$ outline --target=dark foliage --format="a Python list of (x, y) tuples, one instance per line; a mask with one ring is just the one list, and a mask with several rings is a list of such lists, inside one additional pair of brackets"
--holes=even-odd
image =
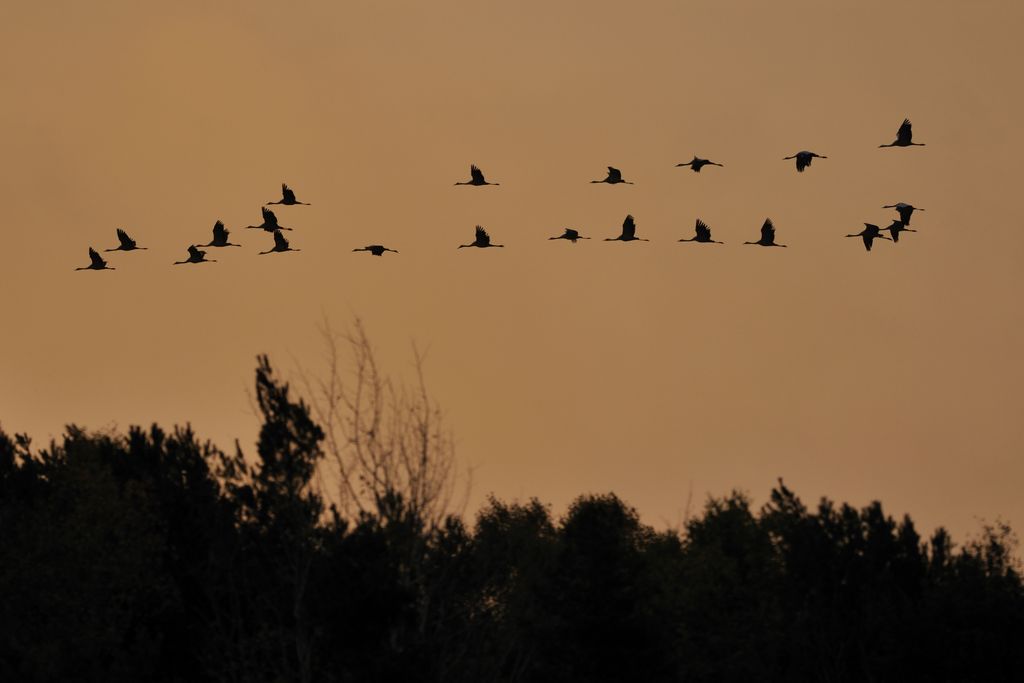
[(741, 493), (713, 500), (679, 532), (653, 530), (614, 494), (579, 497), (560, 520), (538, 501), (512, 504), (492, 499), (469, 530), (458, 517), (428, 524), (398, 491), (389, 495), (386, 515), (344, 519), (324, 504), (312, 484), (322, 457), (320, 428), (261, 357), (256, 371), (256, 396), (264, 421), (255, 459), (219, 451), (186, 429), (132, 428), (127, 435), (96, 434), (69, 425), (61, 442), (36, 450), (25, 436), (0, 435), (0, 680), (7, 681), (589, 681), (1015, 681), (1024, 667), (1024, 595), (1011, 532), (1004, 525), (985, 527), (979, 538), (958, 548), (941, 528), (924, 542), (908, 517), (896, 522), (876, 502), (861, 510), (824, 500), (811, 510), (780, 482), (760, 511)]

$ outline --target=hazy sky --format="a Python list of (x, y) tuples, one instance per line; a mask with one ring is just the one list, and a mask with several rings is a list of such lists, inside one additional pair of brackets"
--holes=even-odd
[[(0, 279), (0, 420), (5, 430), (29, 432), (40, 446), (71, 421), (93, 429), (188, 421), (226, 449), (237, 435), (251, 454), (258, 424), (249, 402), (256, 353), (267, 352), (282, 370), (316, 365), (322, 316), (339, 326), (361, 314), (385, 364), (404, 373), (411, 339), (428, 348), (427, 381), (451, 420), (462, 461), (475, 468), (472, 508), (491, 491), (504, 498), (536, 496), (560, 509), (579, 493), (615, 490), (654, 524), (677, 523), (692, 490), (694, 505), (737, 486), (761, 503), (779, 475), (809, 503), (824, 495), (862, 505), (878, 497), (894, 515), (909, 511), (925, 532), (942, 523), (961, 537), (999, 516), (1024, 529), (1024, 360), (1022, 181), (1021, 3), (1006, 2), (451, 2), (221, 2), (140, 3), (133, 1), (9, 3), (0, 22), (4, 266)], [(271, 236), (247, 229), (285, 181), (310, 205), (277, 211), (300, 253), (260, 256)], [(925, 206), (899, 244), (881, 243), (869, 254), (846, 234), (895, 215), (879, 207), (899, 201)], [(245, 248), (215, 251), (216, 265), (173, 266), (191, 242), (206, 242), (218, 217)], [(111, 255), (115, 272), (74, 272), (88, 263), (87, 248), (116, 246), (115, 227), (124, 227), (149, 251)], [(787, 250), (742, 246), (770, 215)], [(726, 245), (679, 244), (699, 215)], [(926, 148), (884, 149), (905, 116)], [(630, 212), (648, 243), (606, 243)], [(480, 222), (505, 249), (458, 250)], [(829, 156), (801, 175), (783, 158), (803, 148)], [(452, 187), (478, 163), (499, 188)], [(696, 153), (726, 164), (697, 174), (673, 166)], [(608, 165), (619, 167), (634, 186), (592, 185)], [(546, 241), (568, 225), (598, 239), (576, 244)], [(401, 250), (380, 259), (350, 249), (374, 242)]]

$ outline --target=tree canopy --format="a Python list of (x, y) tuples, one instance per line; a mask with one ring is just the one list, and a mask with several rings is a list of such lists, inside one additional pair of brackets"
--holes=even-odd
[(0, 433), (0, 680), (11, 681), (481, 681), (1012, 681), (1024, 670), (1024, 595), (1012, 532), (1003, 525), (986, 526), (976, 539), (957, 546), (942, 528), (923, 541), (910, 518), (892, 519), (878, 501), (860, 509), (826, 500), (810, 507), (780, 481), (759, 510), (740, 491), (712, 499), (679, 530), (655, 530), (615, 494), (581, 495), (560, 518), (540, 501), (489, 501), (471, 521), (422, 506), (422, 498), (391, 486), (377, 491), (375, 507), (346, 512), (325, 504), (316, 476), (324, 457), (325, 432), (261, 356), (256, 369), (256, 396), (263, 423), (255, 454), (227, 453), (201, 440), (188, 428), (133, 427), (125, 434), (91, 432), (70, 425), (61, 440), (37, 450), (26, 436)]

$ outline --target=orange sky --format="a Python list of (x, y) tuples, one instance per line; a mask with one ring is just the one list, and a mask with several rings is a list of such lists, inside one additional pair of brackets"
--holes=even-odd
[[(655, 524), (677, 523), (688, 499), (741, 487), (761, 503), (779, 475), (809, 502), (822, 495), (859, 504), (879, 497), (892, 513), (910, 512), (925, 531), (943, 523), (961, 537), (998, 516), (1024, 528), (1024, 425), (1021, 421), (1024, 329), (1020, 173), (1024, 96), (1018, 84), (1024, 4), (999, 2), (460, 2), (249, 2), (229, 3), (48, 2), (11, 5), (0, 23), (5, 266), (0, 277), (0, 418), (5, 431), (27, 431), (41, 444), (71, 421), (93, 428), (187, 421), (227, 449), (235, 436), (251, 445), (258, 426), (248, 398), (257, 353), (268, 352), (282, 370), (316, 363), (322, 315), (342, 327), (355, 312), (363, 317), (386, 365), (406, 370), (410, 339), (429, 347), (428, 382), (450, 417), (462, 461), (475, 469), (472, 508), (487, 494), (539, 497), (559, 509), (578, 493), (614, 489)], [(279, 209), (299, 253), (257, 257), (270, 236), (245, 230), (284, 180), (311, 206)], [(891, 218), (881, 207), (899, 200), (925, 207), (899, 245), (882, 243), (870, 254), (844, 234)], [(205, 266), (171, 266), (221, 218), (244, 246)], [(115, 273), (78, 272), (89, 246), (114, 247), (116, 227), (125, 227), (148, 251), (112, 256)], [(614, 236), (627, 212), (650, 243), (548, 242), (567, 225), (597, 238)], [(924, 148), (881, 149), (908, 115)], [(677, 244), (700, 215), (724, 246)], [(773, 218), (785, 250), (749, 247), (766, 215)], [(505, 250), (456, 250), (483, 223)], [(782, 158), (803, 148), (830, 156), (800, 175)], [(477, 162), (500, 188), (452, 187)], [(673, 167), (695, 153), (726, 164), (697, 174)], [(634, 186), (591, 185), (608, 164), (619, 167)], [(379, 241), (402, 251), (379, 259), (350, 249)]]

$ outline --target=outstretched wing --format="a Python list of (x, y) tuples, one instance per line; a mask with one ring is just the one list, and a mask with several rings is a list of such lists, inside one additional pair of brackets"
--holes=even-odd
[(92, 267), (100, 268), (104, 267), (106, 263), (97, 251), (90, 247), (89, 250), (89, 256), (91, 261)]
[(288, 240), (284, 237), (282, 232), (279, 230), (275, 230), (274, 233), (275, 249), (280, 250), (287, 250), (289, 246)]
[(477, 242), (483, 244), (489, 244), (490, 238), (488, 234), (485, 229), (481, 225), (477, 225), (475, 229), (475, 237)]
[(296, 199), (294, 192), (285, 184), (282, 184), (282, 195), (284, 203), (294, 203)]
[(607, 180), (613, 182), (618, 182), (622, 180), (622, 175), (620, 170), (616, 168), (609, 166), (608, 169), (608, 176)]
[(631, 215), (627, 215), (622, 226), (622, 236), (630, 238), (635, 237), (636, 227), (634, 219)]
[(481, 183), (486, 182), (483, 174), (481, 170), (475, 165), (471, 165), (471, 171), (470, 169), (472, 183), (473, 182)]
[(915, 209), (915, 207), (903, 204), (905, 205), (897, 205), (897, 211), (903, 224), (909, 224), (911, 219), (912, 214)]
[(273, 211), (263, 206), (262, 210), (262, 214), (264, 222), (266, 225), (277, 228), (278, 224), (276, 216)]
[(127, 249), (134, 249), (136, 245), (136, 242), (128, 236), (128, 235), (123, 229), (117, 228), (116, 233), (122, 248)]
[(579, 233), (577, 230), (570, 228), (565, 229), (564, 237), (571, 240), (579, 239)]
[(711, 239), (711, 233), (710, 229), (702, 220), (698, 218), (695, 225), (695, 231), (698, 241), (705, 241)]
[(902, 144), (909, 144), (912, 139), (912, 125), (909, 119), (905, 119), (899, 128), (897, 135), (897, 143)]
[(197, 260), (201, 260), (205, 254), (205, 252), (200, 250), (194, 245), (189, 245), (188, 252), (191, 258)]
[(225, 227), (222, 221), (217, 220), (213, 227), (214, 242), (227, 241), (229, 232)]
[(803, 172), (805, 168), (811, 164), (812, 158), (810, 154), (801, 152), (796, 155), (796, 167), (799, 172)]
[(761, 239), (767, 243), (771, 243), (774, 242), (775, 236), (775, 229), (771, 220), (767, 218), (761, 229)]

